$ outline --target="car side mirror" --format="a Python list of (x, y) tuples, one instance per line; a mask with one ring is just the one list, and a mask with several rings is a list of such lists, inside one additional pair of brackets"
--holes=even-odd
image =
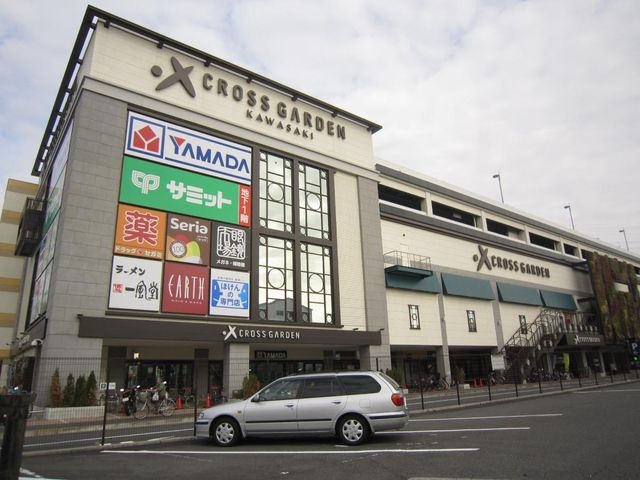
[(253, 402), (257, 403), (261, 401), (261, 398), (259, 394), (255, 394), (251, 399), (251, 402)]

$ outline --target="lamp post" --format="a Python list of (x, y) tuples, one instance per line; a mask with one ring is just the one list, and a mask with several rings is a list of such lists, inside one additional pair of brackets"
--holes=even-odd
[(624, 228), (618, 231), (623, 234), (627, 251), (629, 251), (629, 247), (626, 235), (626, 232)]
[(505, 203), (504, 202), (503, 192), (501, 182), (501, 177), (500, 173), (498, 173), (493, 175), (493, 178), (497, 178), (498, 180), (500, 192), (501, 200), (502, 203)]
[(565, 209), (568, 209), (570, 216), (571, 221), (572, 229), (575, 230), (574, 222), (572, 214), (572, 212), (570, 204), (564, 206)]

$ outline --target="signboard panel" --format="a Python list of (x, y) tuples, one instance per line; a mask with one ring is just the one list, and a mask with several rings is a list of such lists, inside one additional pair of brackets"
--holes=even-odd
[(243, 270), (249, 270), (250, 266), (250, 230), (245, 228), (235, 226), (216, 222), (212, 222), (211, 265), (215, 267)]
[(223, 270), (211, 268), (211, 282), (209, 312), (211, 315), (249, 317), (249, 272), (241, 272), (237, 271)]
[(211, 223), (208, 221), (187, 216), (174, 214), (169, 214), (167, 225), (166, 259), (172, 261), (204, 265), (209, 265), (210, 253)]
[(162, 260), (165, 242), (165, 230), (166, 214), (161, 212), (140, 207), (120, 204), (118, 208), (118, 213), (115, 238), (114, 253), (122, 255), (129, 255)]
[(244, 145), (217, 137), (192, 130), (150, 117), (136, 113), (130, 112), (128, 117), (125, 153), (135, 156), (176, 167), (182, 168), (203, 174), (250, 185), (251, 179), (252, 149)]
[(169, 313), (181, 313), (206, 315), (208, 311), (208, 300), (209, 270), (208, 266), (203, 266), (169, 262), (165, 262), (164, 282), (162, 300), (162, 311)]
[(163, 262), (133, 257), (126, 257), (114, 255), (112, 266), (111, 285), (109, 299), (109, 308), (150, 311), (158, 311), (160, 306), (160, 288), (162, 276), (162, 268)]
[(240, 199), (250, 199), (251, 193), (250, 187), (170, 167), (125, 156), (123, 160), (123, 168), (121, 180), (120, 202), (144, 206), (179, 213), (246, 226), (250, 226), (250, 217), (240, 216)]

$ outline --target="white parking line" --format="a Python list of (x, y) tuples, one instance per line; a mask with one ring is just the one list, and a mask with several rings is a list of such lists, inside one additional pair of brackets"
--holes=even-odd
[(623, 393), (636, 392), (640, 392), (640, 389), (635, 388), (637, 389), (605, 389), (601, 390), (579, 391), (573, 392), (571, 393), (580, 394), (589, 394), (610, 393)]
[(441, 433), (471, 432), (503, 431), (529, 430), (532, 428), (527, 426), (528, 427), (504, 427), (482, 428), (474, 428), (452, 429), (423, 430), (405, 430), (391, 431), (377, 432), (375, 436), (382, 435), (391, 435), (408, 434)]
[(564, 415), (560, 413), (550, 413), (548, 414), (535, 414), (509, 415), (487, 416), (465, 417), (456, 417), (434, 418), (427, 418), (423, 419), (419, 418), (414, 419), (410, 419), (409, 423), (416, 422), (433, 422), (442, 421), (465, 420), (475, 420), (498, 419), (528, 418), (543, 417), (556, 417)]
[(246, 450), (202, 451), (161, 450), (156, 451), (146, 450), (107, 450), (101, 451), (101, 453), (122, 454), (140, 454), (163, 455), (245, 455), (249, 454), (260, 455), (285, 455), (289, 456), (294, 454), (303, 455), (351, 455), (393, 453), (440, 453), (463, 452), (474, 452), (479, 450), (479, 448), (453, 448), (431, 449), (380, 449), (362, 450), (350, 449), (329, 451), (325, 450), (299, 451), (295, 452), (289, 451), (250, 451)]

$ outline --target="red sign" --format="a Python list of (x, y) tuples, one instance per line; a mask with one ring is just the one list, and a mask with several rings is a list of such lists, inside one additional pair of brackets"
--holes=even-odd
[(209, 267), (205, 266), (194, 265), (179, 263), (165, 262), (164, 269), (163, 291), (162, 302), (162, 311), (168, 313), (181, 313), (206, 315), (208, 312)]

